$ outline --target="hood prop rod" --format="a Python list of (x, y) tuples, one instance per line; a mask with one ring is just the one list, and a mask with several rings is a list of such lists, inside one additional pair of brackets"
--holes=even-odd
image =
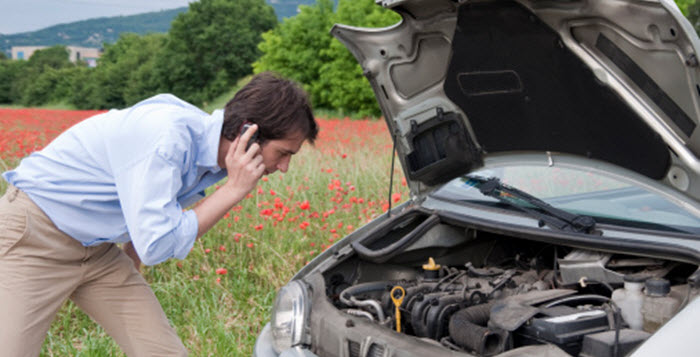
[(387, 218), (391, 217), (392, 194), (393, 182), (395, 162), (396, 143), (397, 137), (395, 131), (392, 135), (393, 143), (392, 152), (392, 156), (390, 174), (390, 184), (388, 198), (388, 203)]

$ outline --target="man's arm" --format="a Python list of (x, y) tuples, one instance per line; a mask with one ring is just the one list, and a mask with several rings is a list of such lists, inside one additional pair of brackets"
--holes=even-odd
[[(143, 264), (153, 265), (172, 257), (182, 259), (189, 253), (196, 238), (203, 235), (254, 187), (264, 171), (264, 167), (259, 145), (254, 142), (246, 153), (244, 147), (257, 126), (232, 141), (221, 141), (219, 165), (227, 169), (228, 181), (207, 199), (193, 209), (184, 212), (174, 197), (181, 186), (181, 168), (176, 164), (182, 161), (181, 153), (166, 145), (162, 150), (146, 156), (115, 176), (115, 182), (120, 193), (120, 200), (133, 246)], [(146, 172), (149, 180), (143, 180)]]
[(230, 145), (225, 157), (225, 164), (228, 175), (227, 182), (193, 209), (197, 217), (198, 225), (197, 239), (214, 226), (230, 209), (244, 198), (255, 186), (265, 170), (259, 144), (254, 142), (246, 151), (247, 144), (251, 137), (258, 129), (258, 125), (254, 125), (242, 135), (236, 138)]

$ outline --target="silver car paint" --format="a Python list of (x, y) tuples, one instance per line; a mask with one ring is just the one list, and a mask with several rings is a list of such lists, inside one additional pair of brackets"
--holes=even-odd
[[(668, 116), (664, 113), (598, 51), (593, 47), (589, 33), (602, 32), (620, 39), (615, 43), (636, 60), (638, 64), (690, 117), (696, 125), (700, 116), (700, 105), (695, 85), (700, 81), (700, 72), (697, 61), (700, 45), (697, 34), (672, 1), (604, 0), (570, 1), (556, 1), (518, 0), (561, 36), (564, 45), (576, 54), (596, 75), (598, 80), (613, 89), (637, 114), (645, 122), (658, 133), (672, 150), (672, 163), (662, 183), (696, 200), (700, 200), (700, 129), (687, 138)], [(407, 166), (404, 157), (411, 149), (406, 139), (411, 128), (410, 121), (420, 124), (428, 120), (438, 105), (448, 111), (461, 112), (459, 108), (448, 100), (442, 88), (457, 16), (454, 3), (447, 0), (391, 0), (377, 2), (388, 8), (402, 7), (410, 9), (412, 16), (405, 16), (399, 24), (383, 29), (364, 29), (336, 24), (331, 31), (355, 56), (374, 89), (379, 103), (391, 132), (397, 134), (397, 150), (402, 158), (404, 170)], [(417, 182), (409, 182), (414, 197), (424, 196), (431, 188)], [(422, 47), (434, 54), (418, 62), (417, 49), (422, 42)], [(468, 117), (464, 124), (469, 129)], [(433, 65), (424, 65), (429, 60)]]

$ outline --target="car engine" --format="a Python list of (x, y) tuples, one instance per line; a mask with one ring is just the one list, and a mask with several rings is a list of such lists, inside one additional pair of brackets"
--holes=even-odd
[[(555, 245), (437, 223), (421, 229), (429, 217), (407, 220), (403, 226), (384, 233), (384, 240), (367, 239), (353, 246), (359, 256), (347, 260), (325, 274), (327, 296), (336, 308), (349, 315), (367, 320), (380, 327), (455, 351), (481, 356), (492, 356), (525, 346), (552, 344), (571, 356), (625, 356), (646, 339), (698, 294), (695, 282), (699, 276), (696, 265), (661, 259)], [(396, 249), (388, 249), (414, 232), (419, 232), (418, 237)], [(397, 238), (385, 240), (393, 233)]]

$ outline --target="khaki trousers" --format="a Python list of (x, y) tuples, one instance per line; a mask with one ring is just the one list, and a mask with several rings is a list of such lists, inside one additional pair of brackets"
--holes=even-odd
[(2, 356), (38, 356), (44, 339), (52, 321), (65, 300), (69, 298), (107, 331), (128, 356), (187, 356), (187, 351), (167, 319), (156, 297), (146, 282), (134, 267), (132, 261), (120, 248), (113, 244), (103, 244), (93, 247), (85, 247), (76, 240), (59, 231), (41, 209), (36, 206), (24, 192), (10, 185), (0, 201), (0, 349)]

